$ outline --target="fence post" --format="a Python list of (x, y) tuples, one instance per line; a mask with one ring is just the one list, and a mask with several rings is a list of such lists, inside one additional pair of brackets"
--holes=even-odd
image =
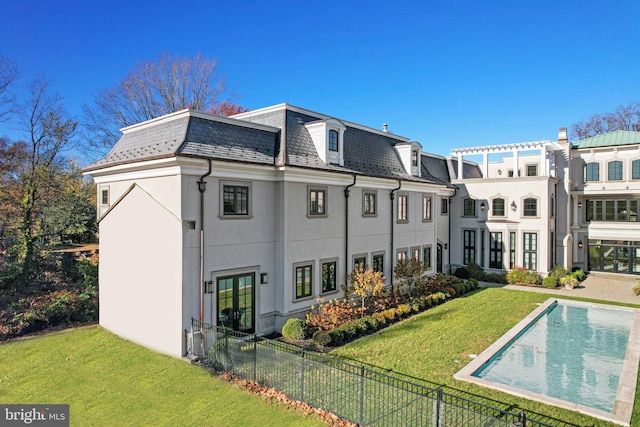
[(442, 425), (442, 402), (443, 392), (441, 388), (436, 389), (437, 394), (437, 398), (436, 415), (437, 416), (436, 421), (436, 425), (437, 427), (441, 427)]
[(365, 369), (364, 365), (362, 365), (360, 374), (361, 378), (360, 391), (360, 411), (359, 424), (360, 426), (364, 426), (364, 395), (365, 373)]
[(526, 427), (526, 415), (524, 411), (525, 410), (521, 410), (520, 417), (520, 423), (521, 427)]
[(257, 382), (258, 382), (257, 375), (257, 361), (258, 357), (257, 348), (257, 337), (255, 333), (253, 337), (254, 345), (254, 359), (253, 376), (253, 380)]
[(304, 389), (305, 373), (304, 364), (305, 352), (303, 347), (301, 350), (301, 393), (300, 400), (304, 402)]

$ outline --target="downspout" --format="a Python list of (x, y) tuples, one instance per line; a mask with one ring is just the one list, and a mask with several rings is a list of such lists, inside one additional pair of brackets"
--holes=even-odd
[(200, 257), (200, 320), (201, 326), (204, 319), (204, 194), (206, 190), (206, 183), (205, 178), (212, 174), (212, 160), (208, 158), (208, 169), (207, 173), (203, 174), (197, 182), (200, 195), (200, 245), (199, 249)]
[(390, 238), (391, 236), (390, 243), (390, 250), (391, 248), (390, 257), (390, 261), (391, 269), (390, 273), (391, 283), (391, 287), (392, 293), (394, 290), (393, 279), (393, 267), (394, 245), (394, 206), (395, 192), (401, 189), (402, 182), (399, 178), (398, 181), (398, 187), (391, 190), (390, 195), (391, 202), (390, 215), (390, 223), (391, 229)]
[(349, 240), (349, 206), (348, 201), (350, 190), (356, 183), (356, 179), (357, 177), (355, 173), (353, 175), (353, 183), (345, 187), (344, 191), (345, 203), (345, 274), (347, 274), (348, 264), (348, 256), (349, 250), (348, 252)]
[(458, 189), (455, 185), (454, 188), (454, 194), (449, 199), (449, 204), (448, 209), (449, 213), (448, 218), (448, 244), (447, 242), (448, 247), (447, 252), (448, 250), (448, 256), (449, 274), (451, 274), (451, 229), (452, 207), (452, 199), (456, 196)]

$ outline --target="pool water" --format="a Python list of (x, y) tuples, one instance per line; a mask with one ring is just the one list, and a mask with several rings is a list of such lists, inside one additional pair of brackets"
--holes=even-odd
[(533, 322), (471, 375), (490, 381), (549, 396), (608, 412), (613, 410), (634, 315), (631, 311), (602, 306), (578, 304), (567, 301), (559, 301), (552, 305)]

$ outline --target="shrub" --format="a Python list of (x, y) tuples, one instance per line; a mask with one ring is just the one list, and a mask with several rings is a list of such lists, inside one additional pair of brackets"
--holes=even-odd
[(468, 278), (468, 282), (473, 286), (472, 289), (478, 289), (476, 288), (480, 285), (479, 284), (478, 280), (474, 278), (470, 278), (469, 280)]
[(402, 317), (410, 315), (412, 310), (409, 304), (402, 304), (397, 307), (397, 310), (396, 310), (400, 317)]
[(307, 338), (308, 332), (307, 325), (303, 320), (295, 318), (287, 320), (284, 325), (282, 329), (282, 335), (286, 338), (290, 339), (303, 340)]
[(579, 270), (574, 271), (571, 275), (576, 278), (579, 282), (583, 281), (585, 278), (585, 274), (583, 270), (581, 269), (577, 269)]
[(342, 329), (344, 332), (344, 338), (345, 342), (351, 341), (359, 336), (359, 328), (353, 323), (348, 323), (339, 327), (338, 329)]
[(507, 272), (507, 280), (509, 284), (515, 284), (536, 285), (540, 284), (542, 281), (540, 274), (534, 271), (527, 270), (522, 267), (517, 267)]
[(570, 274), (569, 270), (560, 265), (556, 265), (549, 275), (549, 277), (551, 277), (555, 279), (556, 283), (558, 283), (560, 279), (561, 278), (569, 274)]
[(349, 322), (357, 318), (359, 313), (349, 301), (345, 300), (332, 300), (328, 302), (317, 306), (312, 306), (310, 311), (306, 315), (306, 323), (309, 328), (323, 330), (330, 330)]
[(495, 273), (490, 273), (485, 275), (484, 281), (494, 283), (507, 284), (508, 282), (507, 277), (505, 274)]
[(635, 295), (640, 296), (640, 280), (636, 280), (635, 285), (633, 288), (633, 293), (634, 291)]
[(379, 327), (379, 321), (371, 316), (367, 316), (362, 319), (368, 324), (368, 328), (370, 332), (372, 332), (376, 331)]
[(394, 321), (396, 316), (396, 312), (394, 308), (389, 308), (391, 309), (384, 310), (382, 313), (389, 322), (390, 322)]
[(455, 289), (451, 287), (447, 287), (446, 289), (445, 287), (445, 291), (452, 297), (456, 295), (456, 291)]
[(474, 278), (478, 280), (484, 280), (486, 274), (485, 273), (483, 269), (477, 264), (473, 262), (472, 262), (467, 265), (467, 269), (470, 278)]
[(312, 338), (315, 343), (321, 346), (327, 346), (331, 344), (331, 340), (332, 340), (330, 333), (328, 331), (320, 330), (319, 330), (314, 333)]
[(328, 332), (330, 339), (330, 344), (328, 345), (335, 346), (339, 346), (344, 344), (345, 340), (345, 334), (343, 330), (339, 327), (333, 329), (329, 331)]
[(372, 319), (378, 322), (378, 328), (385, 326), (387, 323), (387, 319), (385, 315), (381, 312), (376, 312), (371, 315)]
[(455, 276), (462, 279), (467, 279), (471, 277), (466, 267), (460, 267), (455, 270), (454, 275)]
[(572, 289), (578, 286), (578, 279), (572, 276), (573, 275), (567, 275), (569, 276), (565, 276), (560, 279), (560, 283), (561, 285)]
[(351, 324), (355, 327), (357, 335), (365, 335), (369, 330), (369, 325), (367, 321), (363, 318), (361, 318), (353, 321)]
[(557, 282), (555, 278), (550, 276), (543, 279), (542, 284), (545, 288), (554, 288), (557, 286)]

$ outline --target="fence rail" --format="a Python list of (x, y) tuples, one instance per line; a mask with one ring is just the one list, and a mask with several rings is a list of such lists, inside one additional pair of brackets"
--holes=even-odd
[(507, 411), (445, 392), (439, 388), (433, 388), (402, 379), (361, 366), (335, 359), (302, 349), (288, 344), (230, 330), (193, 319), (189, 343), (189, 351), (197, 356), (205, 364), (219, 371), (230, 372), (237, 376), (283, 392), (290, 397), (329, 411), (362, 426), (380, 427), (384, 426), (473, 427), (553, 427), (553, 425), (532, 419), (523, 412)]

